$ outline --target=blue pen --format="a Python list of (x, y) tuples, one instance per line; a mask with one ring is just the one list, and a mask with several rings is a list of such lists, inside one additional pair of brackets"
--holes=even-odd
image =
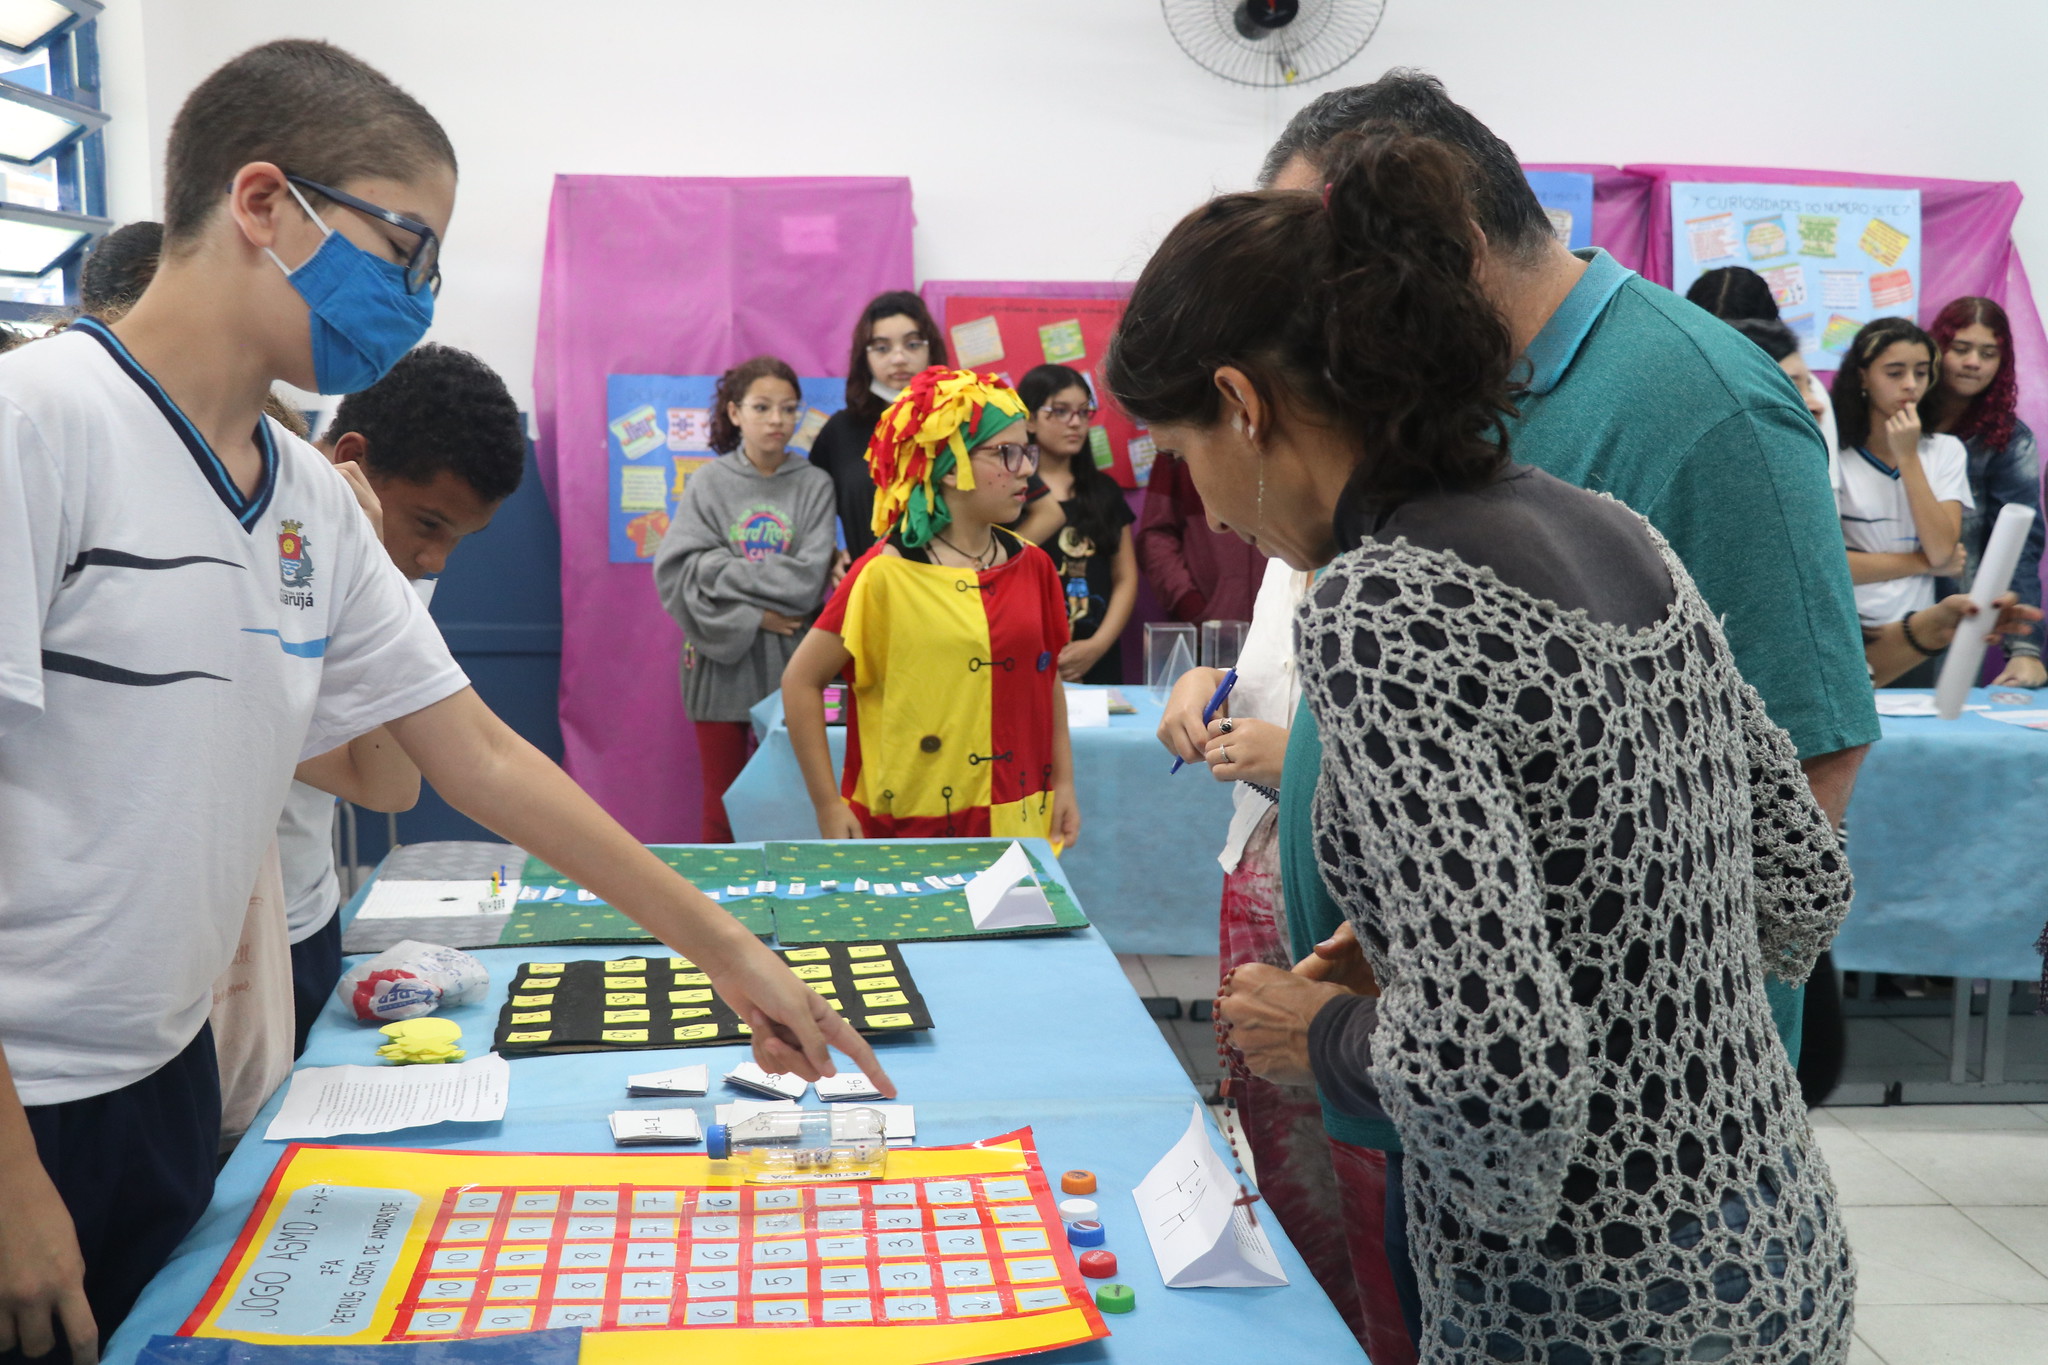
[[(1203, 712), (1202, 720), (1205, 727), (1212, 721), (1234, 687), (1238, 676), (1236, 668), (1232, 667), (1227, 672)], [(1170, 775), (1179, 772), (1184, 765), (1185, 760), (1176, 758), (1170, 771)]]

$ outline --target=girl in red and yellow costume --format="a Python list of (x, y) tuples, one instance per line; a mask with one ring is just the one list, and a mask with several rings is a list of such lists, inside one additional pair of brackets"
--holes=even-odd
[[(783, 694), (791, 739), (825, 838), (1048, 837), (1056, 847), (1074, 842), (1079, 830), (1065, 702), (1056, 661), (1068, 640), (1067, 611), (1055, 567), (1043, 551), (1003, 528), (1021, 508), (1038, 455), (1025, 434), (1023, 403), (1000, 377), (934, 367), (921, 373), (883, 414), (868, 449), (878, 544), (855, 562), (784, 671)], [(852, 685), (844, 778), (834, 787), (822, 689), (837, 679)]]

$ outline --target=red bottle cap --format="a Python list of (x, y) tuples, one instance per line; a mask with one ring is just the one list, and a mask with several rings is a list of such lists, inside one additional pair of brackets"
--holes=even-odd
[(1083, 1253), (1079, 1258), (1079, 1268), (1082, 1275), (1091, 1278), (1106, 1279), (1115, 1276), (1118, 1268), (1116, 1254), (1105, 1250), (1092, 1250)]

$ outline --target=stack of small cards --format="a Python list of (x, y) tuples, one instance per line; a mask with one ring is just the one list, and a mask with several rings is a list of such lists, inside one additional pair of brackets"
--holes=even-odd
[(755, 1062), (750, 1060), (740, 1064), (724, 1076), (726, 1082), (738, 1088), (771, 1098), (796, 1101), (802, 1098), (810, 1084), (795, 1074), (767, 1073)]
[(820, 1079), (814, 1086), (818, 1099), (825, 1102), (882, 1100), (884, 1096), (863, 1073), (856, 1071), (846, 1071), (834, 1076)]
[(657, 1146), (701, 1142), (703, 1134), (698, 1113), (688, 1108), (615, 1111), (609, 1117), (614, 1142), (621, 1147)]
[(629, 1075), (628, 1093), (633, 1098), (704, 1096), (708, 1091), (708, 1068), (704, 1063), (678, 1067), (665, 1071)]

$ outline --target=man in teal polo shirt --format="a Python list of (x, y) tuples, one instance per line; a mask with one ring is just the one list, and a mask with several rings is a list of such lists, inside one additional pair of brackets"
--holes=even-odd
[[(1643, 515), (1666, 537), (1723, 623), (1739, 671), (1761, 696), (1769, 716), (1790, 734), (1818, 801), (1839, 825), (1864, 751), (1879, 733), (1823, 442), (1797, 391), (1761, 351), (1737, 332), (1598, 251), (1572, 253), (1558, 242), (1511, 149), (1421, 72), (1394, 71), (1370, 85), (1325, 94), (1298, 113), (1268, 154), (1260, 180), (1271, 189), (1318, 189), (1324, 182), (1316, 159), (1336, 136), (1372, 124), (1453, 144), (1470, 157), (1480, 227), (1488, 240), (1481, 276), (1529, 365), (1517, 418), (1508, 424), (1511, 455), (1586, 489), (1608, 493)], [(1280, 801), (1279, 838), (1287, 919), (1294, 953), (1302, 959), (1343, 922), (1315, 867), (1310, 811), (1322, 748), (1305, 703), (1292, 725)], [(1325, 1126), (1337, 1141), (1399, 1153), (1390, 1127), (1326, 1109)], [(1798, 1061), (1803, 991), (1766, 981), (1775, 1020), (1790, 1057)], [(1389, 1251), (1398, 1237), (1398, 1159), (1389, 1162)]]
[[(1783, 374), (1737, 332), (1597, 250), (1576, 254), (1557, 243), (1512, 151), (1424, 74), (1396, 70), (1372, 85), (1326, 94), (1297, 114), (1268, 156), (1262, 181), (1276, 189), (1318, 188), (1322, 181), (1314, 157), (1337, 135), (1372, 123), (1460, 146), (1472, 161), (1481, 228), (1489, 239), (1483, 275), (1529, 364), (1519, 417), (1509, 423), (1511, 455), (1582, 487), (1611, 494), (1643, 515), (1666, 537), (1723, 623), (1738, 668), (1793, 740), (1820, 805), (1839, 824), (1864, 750), (1879, 734), (1823, 443), (1801, 399)], [(1305, 839), (1285, 840), (1298, 868), (1287, 884), (1291, 926), (1319, 938), (1336, 924)], [(1297, 716), (1286, 766), (1289, 774), (1319, 770), (1320, 747), (1305, 711)], [(1798, 993), (1770, 982), (1779, 1031), (1796, 1061), (1799, 1044)], [(1282, 825), (1305, 824), (1314, 784), (1290, 779), (1283, 794)], [(1296, 901), (1312, 896), (1325, 904), (1297, 921)]]

